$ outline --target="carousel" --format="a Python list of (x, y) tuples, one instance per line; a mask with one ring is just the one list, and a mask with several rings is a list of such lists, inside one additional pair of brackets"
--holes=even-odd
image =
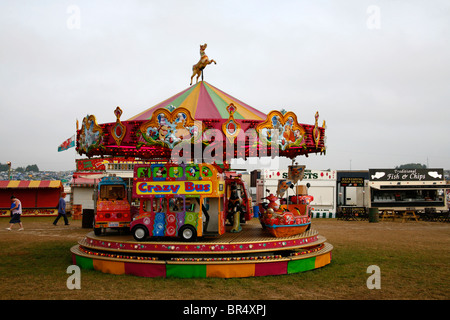
[[(293, 111), (275, 110), (265, 114), (203, 80), (203, 70), (208, 64), (216, 63), (205, 55), (206, 44), (200, 48), (200, 61), (192, 67), (191, 86), (126, 120), (121, 120), (122, 112), (120, 107), (114, 108), (115, 122), (98, 124), (95, 115), (86, 115), (77, 131), (77, 153), (92, 159), (100, 158), (106, 161), (118, 157), (136, 160), (131, 198), (141, 203), (127, 226), (129, 232), (118, 232), (108, 229), (101, 233), (91, 231), (71, 249), (74, 264), (84, 268), (115, 274), (127, 274), (146, 277), (200, 278), (213, 277), (230, 278), (290, 274), (320, 268), (330, 263), (333, 246), (311, 226), (310, 196), (298, 191), (305, 167), (293, 163), (298, 155), (325, 154), (325, 121), (319, 127), (319, 114), (312, 115), (313, 124), (299, 123), (296, 115)], [(292, 159), (288, 179), (279, 181), (277, 194), (269, 194), (254, 206), (239, 175), (230, 168), (231, 159), (247, 159), (252, 157), (284, 157)], [(256, 206), (259, 214), (253, 211)]]

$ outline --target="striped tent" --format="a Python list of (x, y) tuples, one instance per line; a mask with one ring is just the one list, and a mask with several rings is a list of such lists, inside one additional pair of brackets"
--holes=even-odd
[(57, 215), (58, 211), (57, 207), (61, 192), (63, 191), (63, 186), (61, 180), (28, 180), (4, 180), (0, 182), (0, 216), (10, 216), (11, 196), (12, 194), (20, 200), (23, 207), (22, 216), (52, 216)]
[(62, 184), (60, 180), (29, 180), (31, 181), (23, 180), (2, 180), (4, 181), (0, 181), (0, 189), (5, 189), (28, 188), (62, 188)]
[(234, 115), (234, 119), (241, 120), (239, 119), (264, 121), (267, 115), (235, 98), (208, 83), (204, 81), (201, 81), (190, 87), (144, 111), (130, 118), (129, 121), (136, 120), (148, 120), (156, 109), (161, 108), (175, 108), (182, 107), (188, 109), (193, 117), (197, 120), (220, 119), (228, 120), (229, 114), (226, 108), (232, 102), (236, 108)]

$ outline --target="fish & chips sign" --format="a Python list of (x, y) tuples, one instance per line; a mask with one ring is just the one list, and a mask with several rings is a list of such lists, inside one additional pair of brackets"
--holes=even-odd
[(443, 180), (444, 178), (443, 169), (369, 169), (369, 175), (371, 181), (424, 181)]

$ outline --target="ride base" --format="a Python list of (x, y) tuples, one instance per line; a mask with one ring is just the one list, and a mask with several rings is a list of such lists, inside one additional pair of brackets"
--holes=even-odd
[(76, 245), (71, 248), (73, 263), (85, 269), (92, 269), (111, 274), (124, 274), (145, 277), (184, 278), (207, 278), (212, 277), (225, 278), (248, 277), (291, 274), (311, 270), (330, 264), (333, 246), (326, 242), (325, 238), (312, 229), (294, 236), (279, 238), (272, 237), (268, 230), (262, 229), (258, 219), (254, 218), (243, 225), (241, 233), (233, 233), (227, 232), (218, 238), (205, 238), (195, 242), (183, 242), (171, 240), (160, 240), (141, 242), (136, 242), (131, 235), (119, 235), (115, 232), (97, 236), (91, 231)]

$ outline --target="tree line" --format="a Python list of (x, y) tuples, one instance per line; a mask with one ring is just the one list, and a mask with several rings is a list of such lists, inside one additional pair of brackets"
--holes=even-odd
[(416, 163), (409, 163), (407, 164), (403, 164), (399, 166), (395, 167), (395, 169), (425, 169), (428, 167), (424, 164)]
[[(29, 165), (25, 167), (19, 167), (14, 169), (15, 172), (38, 172), (40, 171), (37, 165), (35, 164), (31, 165)], [(4, 164), (0, 163), (0, 171), (8, 171), (9, 169), (9, 168), (8, 164)]]

